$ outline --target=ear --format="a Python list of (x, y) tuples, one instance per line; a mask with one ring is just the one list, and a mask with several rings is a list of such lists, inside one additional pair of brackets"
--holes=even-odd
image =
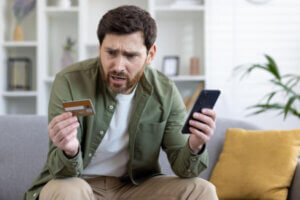
[(156, 46), (154, 43), (153, 45), (149, 50), (147, 57), (146, 64), (149, 65), (150, 65), (155, 56), (156, 52)]

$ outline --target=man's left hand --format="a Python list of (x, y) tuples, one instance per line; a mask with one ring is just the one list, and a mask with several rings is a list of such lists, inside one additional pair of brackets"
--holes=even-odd
[(195, 153), (199, 153), (205, 143), (213, 136), (215, 128), (216, 116), (216, 114), (214, 110), (210, 109), (202, 109), (201, 113), (197, 112), (193, 113), (193, 117), (194, 118), (189, 121), (189, 125), (191, 126), (189, 129), (191, 133), (191, 134), (189, 138), (189, 146), (191, 150)]

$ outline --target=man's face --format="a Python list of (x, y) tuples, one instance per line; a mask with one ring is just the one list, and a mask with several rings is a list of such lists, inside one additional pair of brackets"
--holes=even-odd
[(102, 43), (99, 47), (99, 51), (102, 67), (102, 73), (103, 79), (107, 84), (110, 90), (116, 93), (128, 94), (132, 92), (137, 83), (140, 79), (144, 71), (146, 65), (150, 64), (155, 54), (156, 50), (155, 44), (151, 47), (147, 55), (147, 50), (144, 44), (143, 32), (135, 32), (133, 33), (124, 35), (110, 34), (106, 34)]

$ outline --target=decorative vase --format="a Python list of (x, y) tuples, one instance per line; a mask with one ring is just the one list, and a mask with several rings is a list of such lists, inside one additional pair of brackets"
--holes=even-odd
[(61, 60), (61, 68), (64, 68), (72, 64), (73, 64), (73, 59), (71, 55), (71, 51), (65, 50), (63, 53)]
[(56, 4), (58, 7), (67, 8), (71, 7), (71, 0), (56, 0)]
[(14, 39), (13, 37), (14, 41), (23, 41), (24, 39), (24, 35), (22, 27), (21, 28), (20, 24), (17, 24), (14, 30)]
[(192, 57), (190, 60), (190, 75), (197, 75), (201, 74), (199, 72), (199, 58), (197, 57)]

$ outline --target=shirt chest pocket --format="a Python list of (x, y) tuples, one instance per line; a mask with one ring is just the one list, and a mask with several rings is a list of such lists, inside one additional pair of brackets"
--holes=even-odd
[(139, 124), (138, 131), (137, 135), (136, 140), (141, 147), (147, 148), (155, 148), (160, 147), (161, 143), (163, 137), (166, 124), (166, 121), (162, 121), (164, 122), (147, 123), (143, 123)]
[(159, 133), (163, 133), (166, 125), (166, 121), (161, 121), (163, 122), (146, 123), (143, 123), (139, 124), (139, 130), (146, 133), (153, 134)]

